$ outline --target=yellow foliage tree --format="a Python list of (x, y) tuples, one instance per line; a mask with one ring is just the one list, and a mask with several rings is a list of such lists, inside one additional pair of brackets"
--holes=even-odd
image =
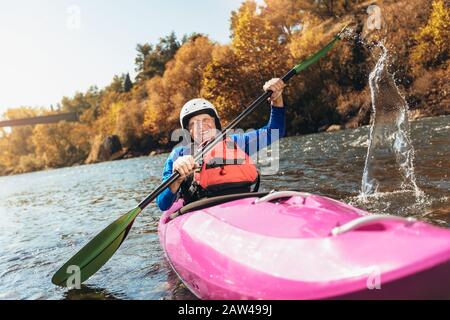
[(247, 81), (243, 77), (243, 73), (240, 63), (231, 47), (228, 44), (223, 46), (217, 46), (214, 50), (212, 56), (212, 60), (206, 68), (203, 76), (201, 96), (210, 101), (217, 107), (222, 121), (224, 125), (236, 117), (242, 110), (244, 105), (247, 101), (247, 93), (249, 88), (243, 88)]
[(130, 100), (132, 101), (127, 102), (125, 109), (121, 112), (119, 114), (117, 118), (115, 131), (119, 137), (121, 142), (125, 146), (132, 147), (142, 138), (144, 134), (143, 127), (145, 107), (145, 102), (139, 102), (135, 100)]
[(205, 68), (211, 60), (211, 55), (215, 45), (206, 37), (200, 36), (183, 45), (177, 52), (173, 60), (168, 63), (163, 76), (153, 78), (146, 83), (149, 99), (148, 97), (146, 108), (144, 124), (145, 130), (166, 142), (170, 132), (179, 126), (179, 113), (183, 105), (189, 100), (200, 96), (201, 82)]
[(426, 25), (418, 31), (415, 37), (417, 44), (411, 55), (413, 62), (420, 63), (428, 67), (441, 64), (443, 62), (448, 58), (450, 47), (450, 10), (447, 4), (442, 0), (435, 0), (432, 5), (432, 9), (431, 14)]
[(117, 100), (119, 101), (112, 102), (109, 108), (102, 116), (100, 120), (97, 124), (98, 124), (97, 133), (103, 136), (111, 135), (116, 133), (117, 124), (120, 114), (126, 110), (126, 105), (123, 101)]
[(262, 16), (273, 26), (278, 29), (280, 36), (280, 40), (284, 42), (289, 42), (294, 34), (297, 34), (302, 28), (304, 18), (313, 10), (315, 5), (313, 1), (303, 0), (265, 0), (266, 5), (261, 12)]
[[(18, 127), (13, 127), (9, 133), (5, 132), (2, 138), (0, 138), (0, 161), (7, 172), (22, 172), (17, 170), (21, 157), (24, 157), (34, 153), (34, 146), (31, 140), (33, 128), (32, 126), (22, 126)], [(19, 107), (21, 108), (9, 109), (4, 113), (4, 118), (9, 120), (16, 119), (33, 117), (41, 114), (42, 110), (29, 107)]]
[(60, 122), (60, 123), (49, 125), (37, 125), (34, 129), (32, 139), (35, 149), (35, 156), (37, 160), (43, 167), (48, 168), (58, 167), (80, 163), (87, 157), (90, 149), (90, 129), (86, 124), (74, 123)]
[(292, 40), (289, 45), (290, 52), (293, 58), (298, 61), (304, 59), (311, 54), (320, 48), (327, 39), (323, 36), (325, 32), (323, 24), (323, 20), (316, 16), (312, 15), (308, 15), (304, 20), (301, 32), (298, 32), (293, 35)]
[[(204, 72), (202, 95), (213, 102), (218, 107), (221, 116), (226, 122), (236, 117), (251, 100), (262, 92), (264, 82), (275, 76), (280, 76), (286, 71), (289, 58), (289, 53), (286, 46), (293, 31), (298, 24), (298, 15), (293, 16), (282, 14), (279, 7), (283, 5), (296, 5), (290, 0), (267, 1), (267, 7), (258, 7), (255, 1), (245, 1), (238, 10), (232, 13), (231, 24), (232, 40), (231, 45), (218, 47), (214, 50), (212, 60)], [(241, 125), (245, 127), (252, 126), (258, 126), (262, 120), (267, 118), (267, 113), (252, 113)]]
[(253, 79), (257, 78), (262, 82), (277, 74), (277, 70), (285, 70), (286, 59), (284, 41), (281, 37), (280, 31), (275, 26), (271, 24), (269, 20), (264, 18), (262, 11), (259, 11), (256, 2), (252, 0), (243, 3), (237, 12), (233, 12), (232, 17), (232, 48), (237, 58), (240, 62), (242, 66), (242, 71), (251, 74)]

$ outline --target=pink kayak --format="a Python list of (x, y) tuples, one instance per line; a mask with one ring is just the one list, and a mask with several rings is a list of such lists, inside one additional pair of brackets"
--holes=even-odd
[(200, 299), (409, 299), (450, 298), (450, 230), (438, 227), (413, 219), (387, 215), (374, 215), (329, 198), (295, 191), (283, 191), (263, 194), (232, 195), (203, 200), (184, 207), (178, 202), (162, 216), (159, 226), (160, 242), (172, 267), (187, 287)]

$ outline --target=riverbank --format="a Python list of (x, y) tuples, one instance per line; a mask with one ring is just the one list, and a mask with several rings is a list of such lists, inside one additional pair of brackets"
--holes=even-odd
[[(123, 160), (145, 157), (156, 157), (162, 154), (166, 154), (171, 152), (172, 148), (158, 148), (157, 150), (153, 150), (147, 153), (134, 152), (128, 149), (122, 150), (113, 154), (112, 158), (107, 160), (92, 162), (83, 161), (79, 163), (75, 163), (69, 166), (63, 166), (55, 168), (47, 168), (43, 170), (32, 170), (25, 172), (4, 174), (0, 176), (11, 176), (24, 174), (32, 172), (45, 171), (56, 169), (72, 167), (78, 167), (85, 166), (90, 164)], [(338, 125), (333, 125), (324, 130), (321, 130), (317, 132), (303, 135), (289, 136), (285, 138), (292, 138), (311, 135), (318, 134), (322, 132), (330, 132), (328, 133), (351, 130), (355, 130), (364, 127), (366, 127), (370, 124), (365, 124), (355, 128)], [(409, 119), (412, 123), (426, 119), (432, 120), (434, 118), (444, 117), (447, 115), (429, 116), (426, 114), (415, 112), (413, 111), (409, 113)]]

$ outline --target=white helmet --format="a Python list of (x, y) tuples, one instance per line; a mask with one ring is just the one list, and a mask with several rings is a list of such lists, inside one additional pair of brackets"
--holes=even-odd
[(182, 108), (180, 114), (180, 124), (183, 129), (188, 129), (188, 124), (190, 119), (195, 116), (201, 114), (208, 114), (215, 118), (216, 128), (221, 130), (220, 118), (216, 109), (214, 105), (210, 102), (205, 99), (197, 98), (198, 99), (193, 99), (187, 102)]

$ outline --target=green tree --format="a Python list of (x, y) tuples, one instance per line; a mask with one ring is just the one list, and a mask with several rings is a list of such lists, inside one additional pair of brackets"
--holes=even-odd
[(67, 97), (63, 97), (61, 101), (62, 111), (67, 112), (76, 112), (81, 113), (87, 109), (94, 108), (98, 101), (100, 93), (97, 87), (93, 86), (88, 89), (87, 93), (78, 92), (71, 98)]
[(130, 78), (129, 73), (127, 73), (125, 79), (123, 83), (123, 88), (124, 92), (128, 92), (132, 90), (133, 84)]
[(182, 45), (188, 43), (186, 42), (195, 41), (197, 38), (202, 37), (207, 37), (207, 35), (200, 33), (195, 32), (190, 34), (189, 35), (185, 34), (182, 39), (181, 42)]
[(158, 43), (154, 46), (148, 43), (142, 44), (138, 44), (137, 47), (138, 54), (135, 61), (137, 75), (136, 79), (139, 81), (148, 80), (156, 76), (160, 76), (164, 73), (166, 64), (168, 62), (173, 58), (180, 47), (180, 44), (173, 31), (171, 34), (160, 39)]
[(80, 116), (80, 120), (85, 123), (91, 123), (98, 117), (99, 113), (99, 106), (101, 98), (102, 92), (98, 90), (97, 86), (91, 86), (86, 93), (78, 92), (71, 98), (67, 97), (63, 97), (61, 104), (61, 108), (63, 112), (77, 112)]
[(114, 75), (114, 76), (110, 84), (109, 85), (105, 87), (104, 91), (107, 92), (112, 92), (119, 93), (123, 91), (123, 85), (125, 82), (125, 78), (127, 77), (123, 74), (119, 75)]

